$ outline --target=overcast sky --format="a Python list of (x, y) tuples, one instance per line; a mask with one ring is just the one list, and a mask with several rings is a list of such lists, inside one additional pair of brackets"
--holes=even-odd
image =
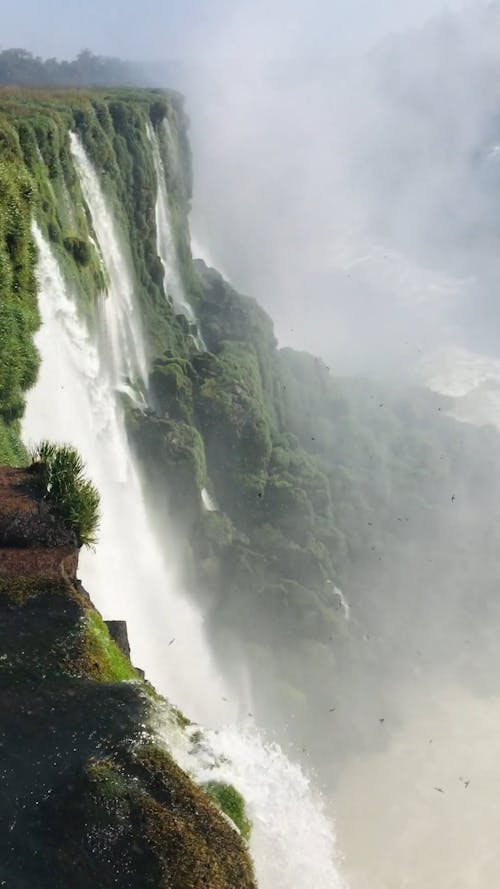
[(447, 9), (454, 10), (468, 5), (460, 0), (325, 0), (235, 0), (116, 0), (19, 0), (2, 4), (1, 48), (22, 47), (44, 56), (70, 57), (85, 47), (99, 53), (118, 55), (132, 59), (159, 59), (202, 55), (206, 46), (205, 35), (221, 29), (228, 37), (227, 44), (219, 50), (230, 55), (243, 51), (241, 45), (231, 45), (231, 18), (237, 19), (239, 32), (242, 19), (248, 18), (248, 28), (262, 55), (272, 55), (276, 48), (276, 36), (280, 36), (280, 52), (285, 55), (302, 54), (329, 56), (362, 51), (389, 33), (421, 25), (430, 16)]

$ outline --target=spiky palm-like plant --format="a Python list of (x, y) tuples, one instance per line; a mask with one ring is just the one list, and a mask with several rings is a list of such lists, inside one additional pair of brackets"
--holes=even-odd
[(31, 452), (32, 465), (37, 465), (45, 497), (71, 526), (77, 535), (79, 545), (95, 547), (100, 516), (99, 509), (100, 498), (96, 487), (85, 476), (85, 463), (76, 449), (69, 444), (57, 445), (47, 441), (41, 441)]

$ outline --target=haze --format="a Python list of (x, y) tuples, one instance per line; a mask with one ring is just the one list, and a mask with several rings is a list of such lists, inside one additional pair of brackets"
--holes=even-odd
[[(230, 35), (233, 30), (239, 33), (242, 22), (246, 28), (246, 53), (249, 57), (257, 50), (271, 58), (282, 55), (335, 55), (362, 50), (388, 33), (422, 24), (429, 15), (464, 6), (462, 0), (425, 0), (419, 3), (394, 0), (338, 0), (334, 3), (324, 0), (305, 3), (301, 0), (256, 0), (168, 0), (147, 0), (139, 4), (133, 0), (104, 4), (95, 0), (86, 3), (84, 16), (81, 0), (23, 0), (4, 9), (2, 16), (2, 47), (21, 46), (43, 56), (69, 57), (88, 45), (94, 52), (140, 60), (209, 56), (212, 51), (212, 38), (217, 31)], [(222, 57), (235, 55), (235, 45), (229, 42), (219, 47)]]
[[(82, 48), (143, 62), (145, 82), (180, 88), (185, 93), (191, 122), (194, 171), (193, 252), (223, 271), (237, 289), (256, 297), (274, 318), (279, 342), (321, 355), (334, 373), (422, 381), (437, 391), (464, 398), (452, 409), (461, 420), (500, 426), (498, 191), (500, 183), (500, 4), (342, 0), (275, 2), (124, 2), (116, 4), (41, 2), (16, 3), (3, 13), (2, 46), (20, 46), (45, 56), (72, 57)], [(353, 607), (349, 631), (358, 646), (341, 681), (347, 713), (342, 731), (317, 740), (330, 788), (350, 889), (481, 889), (499, 882), (500, 866), (494, 845), (500, 780), (495, 743), (500, 709), (496, 686), (499, 617), (491, 566), (472, 563), (452, 568), (470, 577), (470, 602), (455, 601), (448, 543), (456, 536), (456, 507), (449, 496), (450, 517), (429, 540), (430, 521), (412, 524), (403, 545), (414, 554), (415, 572), (374, 597), (374, 573), (367, 559), (365, 600)], [(495, 478), (489, 491), (460, 506), (464, 537), (473, 542), (488, 528), (492, 555), (498, 553)], [(362, 417), (379, 444), (385, 431), (368, 412)], [(311, 683), (324, 696), (325, 685), (312, 674)], [(422, 413), (423, 439), (429, 416)], [(491, 430), (491, 452), (499, 440)]]

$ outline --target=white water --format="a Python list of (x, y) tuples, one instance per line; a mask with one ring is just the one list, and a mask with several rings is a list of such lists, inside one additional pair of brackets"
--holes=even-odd
[(157, 183), (157, 195), (155, 211), (156, 223), (157, 250), (164, 269), (164, 288), (166, 293), (171, 299), (176, 310), (187, 317), (190, 322), (196, 323), (196, 317), (186, 297), (179, 267), (172, 227), (165, 173), (157, 136), (152, 126), (149, 124), (147, 131), (152, 150)]
[(424, 379), (428, 387), (435, 391), (454, 398), (455, 402), (451, 412), (457, 419), (479, 425), (491, 424), (500, 428), (500, 359), (478, 354), (462, 348), (450, 348), (437, 353), (423, 361), (419, 369), (420, 374)]
[(212, 512), (217, 511), (217, 506), (214, 500), (206, 488), (201, 489), (201, 496), (202, 502), (204, 509), (208, 512)]
[(85, 200), (91, 212), (93, 226), (109, 282), (107, 298), (103, 301), (107, 359), (113, 373), (115, 385), (128, 380), (140, 379), (145, 383), (147, 376), (147, 365), (140, 317), (134, 296), (134, 283), (123, 249), (123, 241), (102, 189), (97, 175), (77, 135), (70, 132), (71, 150)]
[(266, 745), (255, 730), (243, 731), (230, 727), (217, 733), (211, 731), (207, 737), (219, 763), (214, 766), (209, 757), (203, 767), (198, 769), (197, 780), (217, 780), (232, 784), (243, 794), (252, 826), (251, 846), (260, 889), (341, 889), (343, 883), (338, 873), (332, 829), (324, 813), (320, 798), (314, 793), (310, 782), (298, 765), (291, 763), (277, 744)]
[[(142, 375), (140, 323), (128, 328), (119, 319), (125, 305), (115, 285), (111, 284), (102, 321), (105, 335), (94, 341), (78, 311), (74, 295), (64, 280), (55, 257), (37, 226), (32, 227), (38, 249), (37, 278), (42, 326), (36, 338), (42, 360), (39, 380), (29, 396), (23, 427), (23, 439), (30, 444), (43, 438), (74, 443), (82, 454), (101, 495), (102, 520), (97, 551), (81, 553), (80, 576), (104, 618), (127, 620), (133, 660), (156, 686), (191, 717), (206, 725), (220, 725), (234, 718), (238, 709), (213, 667), (199, 614), (181, 595), (170, 554), (162, 552), (150, 523), (126, 435), (118, 391), (127, 379), (134, 383), (133, 371)], [(264, 744), (257, 732), (230, 727), (208, 735), (213, 759), (198, 758), (195, 770), (198, 780), (216, 779), (233, 783), (245, 796), (254, 826), (252, 848), (260, 889), (340, 889), (342, 884), (337, 872), (333, 834), (319, 802), (301, 768), (291, 763), (277, 746)], [(91, 166), (85, 163), (80, 151), (79, 171), (106, 270), (112, 282), (108, 259), (114, 263), (116, 275), (122, 273), (116, 229)], [(111, 362), (105, 344), (111, 344), (113, 353)], [(135, 349), (128, 354), (132, 335)]]
[(254, 727), (227, 726), (220, 730), (204, 732), (202, 738), (191, 745), (185, 734), (162, 721), (160, 715), (158, 728), (177, 760), (201, 784), (210, 781), (232, 784), (245, 798), (247, 815), (252, 823), (250, 846), (260, 889), (347, 889), (339, 873), (339, 865), (332, 826), (325, 814), (322, 799), (314, 790), (309, 779), (298, 765), (291, 762), (276, 743), (267, 743)]
[[(180, 594), (173, 566), (157, 543), (149, 521), (125, 432), (119, 401), (101, 357), (78, 313), (50, 247), (35, 225), (34, 234), (39, 252), (37, 272), (42, 327), (36, 338), (42, 361), (38, 382), (29, 395), (23, 426), (24, 441), (35, 442), (43, 438), (75, 444), (87, 462), (89, 474), (100, 490), (102, 517), (97, 552), (82, 551), (79, 575), (105, 619), (125, 619), (128, 625), (133, 660), (159, 688), (194, 717), (210, 724), (227, 714), (224, 687), (212, 666), (200, 615)], [(198, 689), (203, 676), (203, 695)], [(114, 306), (110, 295), (110, 310)]]

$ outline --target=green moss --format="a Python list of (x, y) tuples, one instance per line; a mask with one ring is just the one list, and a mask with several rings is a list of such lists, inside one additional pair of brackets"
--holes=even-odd
[(85, 651), (85, 657), (89, 663), (93, 663), (98, 669), (100, 679), (104, 681), (138, 680), (138, 674), (125, 656), (111, 638), (107, 626), (98, 613), (90, 608), (84, 616), (83, 632)]
[(17, 575), (14, 577), (0, 577), (0, 596), (11, 601), (16, 604), (22, 604), (32, 598), (36, 598), (42, 595), (60, 595), (74, 597), (71, 595), (74, 591), (76, 597), (76, 591), (63, 580), (57, 580), (51, 581), (44, 579), (39, 580), (35, 579), (31, 576), (25, 576)]
[(176, 721), (180, 728), (185, 729), (189, 727), (192, 723), (184, 714), (179, 708), (170, 706), (170, 709), (174, 716)]
[(155, 361), (150, 378), (150, 383), (152, 400), (158, 412), (179, 420), (189, 423), (193, 423), (193, 388), (190, 376), (190, 363), (185, 359), (167, 357)]
[(252, 828), (251, 821), (247, 818), (245, 810), (245, 803), (241, 794), (231, 785), (219, 782), (212, 781), (203, 785), (203, 788), (216, 803), (221, 810), (231, 819), (238, 829), (245, 840), (249, 840)]
[(115, 800), (128, 795), (130, 787), (123, 770), (111, 757), (104, 759), (90, 759), (86, 767), (86, 777), (90, 785), (93, 785), (94, 792), (103, 800)]
[(91, 250), (90, 245), (88, 242), (81, 238), (73, 236), (64, 237), (63, 243), (65, 248), (72, 256), (77, 264), (83, 266), (89, 265), (91, 258)]

